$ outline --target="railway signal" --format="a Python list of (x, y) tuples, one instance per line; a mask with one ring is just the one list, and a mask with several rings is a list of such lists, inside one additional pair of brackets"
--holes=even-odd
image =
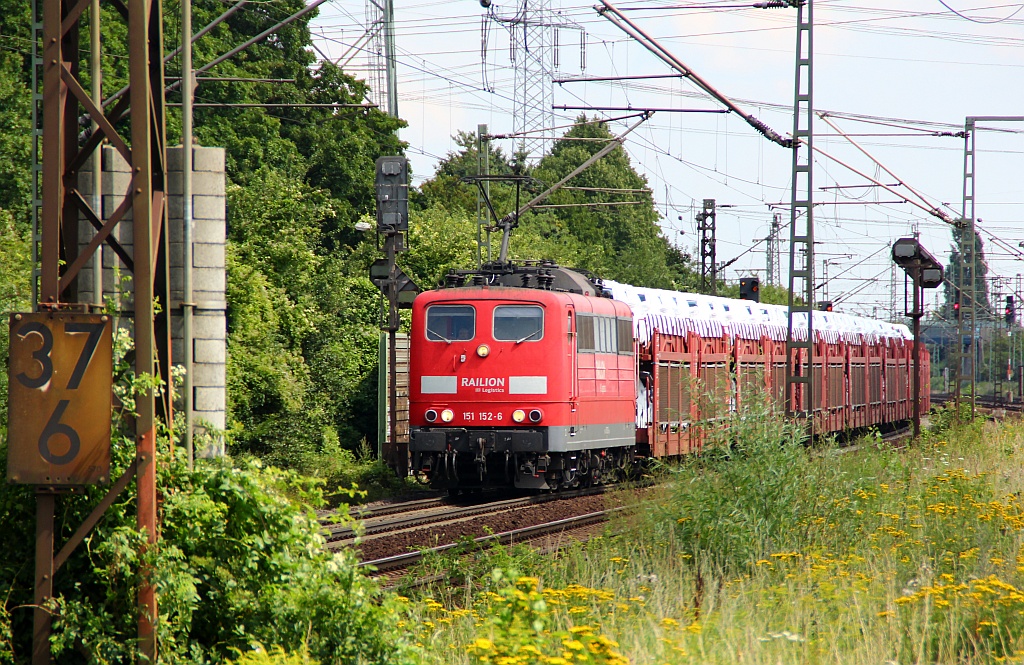
[[(409, 276), (396, 266), (395, 271), (395, 278), (397, 282), (397, 300), (399, 308), (410, 308), (415, 297), (421, 290)], [(387, 296), (389, 292), (390, 284), (389, 278), (390, 272), (389, 264), (387, 258), (379, 258), (369, 267), (369, 276), (371, 281), (376, 286)]]
[(832, 312), (834, 306), (832, 301), (818, 301), (817, 306), (818, 304), (818, 310), (824, 312)]
[(741, 278), (739, 283), (740, 295), (740, 299), (745, 300), (750, 300), (756, 302), (760, 302), (759, 280), (755, 277), (749, 277), (747, 278)]
[(388, 307), (384, 328), (388, 331), (389, 351), (388, 366), (389, 388), (388, 386), (390, 435), (388, 455), (394, 462), (400, 476), (407, 475), (407, 446), (399, 446), (397, 428), (397, 357), (396, 344), (397, 332), (400, 326), (399, 307), (403, 300), (414, 296), (419, 289), (396, 265), (397, 253), (406, 249), (403, 242), (404, 232), (408, 232), (408, 160), (402, 156), (380, 156), (375, 163), (375, 184), (377, 232), (384, 236), (385, 259), (378, 260), (370, 269), (370, 278), (386, 295)]
[(375, 189), (377, 205), (376, 215), (378, 232), (383, 234), (408, 231), (408, 160), (401, 156), (382, 156), (377, 159), (375, 165)]
[(1015, 300), (1013, 295), (1006, 296), (1005, 313), (1005, 320), (1008, 325), (1012, 325), (1016, 321)]
[[(913, 356), (914, 369), (913, 378), (914, 431), (915, 438), (920, 435), (920, 387), (921, 377), (920, 352), (920, 320), (924, 314), (921, 304), (923, 288), (936, 288), (943, 283), (943, 267), (928, 250), (921, 245), (917, 238), (901, 238), (894, 242), (892, 249), (892, 260), (905, 271), (907, 276), (912, 280), (913, 298), (912, 310), (906, 313), (913, 319), (913, 335), (914, 339)], [(954, 308), (955, 315), (959, 318), (959, 297)]]

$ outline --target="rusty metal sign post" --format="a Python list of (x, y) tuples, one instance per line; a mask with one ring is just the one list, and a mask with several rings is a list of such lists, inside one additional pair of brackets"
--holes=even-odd
[(49, 638), (51, 619), (44, 605), (52, 595), (54, 574), (53, 527), (56, 495), (83, 485), (108, 482), (110, 462), (112, 365), (112, 329), (110, 316), (61, 311), (10, 315), (8, 482), (36, 485), (37, 515), (33, 664), (50, 662)]
[[(42, 182), (37, 313), (16, 315), (11, 326), (11, 480), (37, 485), (36, 594), (32, 663), (38, 665), (50, 664), (50, 617), (44, 606), (53, 593), (53, 575), (132, 479), (137, 479), (137, 525), (152, 545), (157, 539), (156, 480), (156, 441), (157, 399), (152, 389), (136, 396), (136, 458), (54, 558), (54, 520), (56, 495), (80, 484), (109, 481), (111, 322), (102, 316), (81, 314), (88, 306), (79, 304), (77, 283), (82, 268), (90, 264), (100, 244), (107, 244), (132, 278), (124, 303), (133, 313), (136, 374), (170, 378), (169, 274), (167, 257), (164, 62), (161, 0), (109, 0), (128, 35), (128, 90), (98, 104), (86, 90), (80, 77), (79, 35), (82, 18), (97, 7), (89, 0), (41, 0), (42, 40), (33, 48), (42, 76)], [(123, 196), (114, 195), (108, 210), (96, 209), (78, 189), (79, 173), (105, 140), (130, 166), (131, 180)], [(140, 574), (138, 635), (141, 660), (157, 662), (157, 604), (154, 586), (145, 570)], [(171, 391), (166, 389), (158, 411), (171, 424)], [(79, 240), (79, 217), (96, 229), (88, 243)], [(96, 129), (80, 131), (90, 119)], [(155, 300), (162, 302), (161, 314), (155, 312)]]

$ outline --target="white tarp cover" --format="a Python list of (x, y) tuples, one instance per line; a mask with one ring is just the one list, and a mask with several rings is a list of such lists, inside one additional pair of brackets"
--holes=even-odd
[[(682, 335), (689, 330), (705, 337), (734, 336), (747, 339), (758, 339), (764, 336), (780, 341), (786, 340), (788, 307), (699, 294), (631, 286), (604, 279), (604, 288), (610, 290), (613, 298), (629, 305), (633, 313), (634, 336), (641, 341), (649, 341), (655, 329), (667, 334)], [(843, 340), (856, 343), (876, 341), (881, 338), (913, 339), (908, 326), (843, 313), (814, 311), (814, 329), (818, 338), (833, 343)], [(798, 312), (794, 318), (795, 333), (798, 338), (806, 339), (806, 315)]]

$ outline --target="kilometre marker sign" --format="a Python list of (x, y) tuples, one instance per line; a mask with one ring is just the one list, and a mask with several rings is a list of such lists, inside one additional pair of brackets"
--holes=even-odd
[(10, 320), (8, 480), (13, 483), (60, 486), (102, 483), (109, 480), (111, 421), (112, 357), (111, 317), (103, 315), (67, 312), (13, 313)]

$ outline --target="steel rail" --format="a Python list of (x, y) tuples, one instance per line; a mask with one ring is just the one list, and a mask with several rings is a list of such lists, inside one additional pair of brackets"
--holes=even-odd
[[(520, 539), (530, 538), (582, 527), (607, 520), (609, 515), (627, 508), (620, 506), (532, 526), (483, 536), (473, 539), (474, 544), (480, 545), (496, 541), (500, 543), (506, 541), (510, 544)], [(460, 543), (452, 543), (422, 550), (359, 563), (360, 567), (373, 567), (379, 572), (408, 567), (423, 560), (428, 554), (444, 552), (461, 545)]]
[[(498, 513), (522, 507), (603, 494), (606, 490), (602, 487), (536, 496), (518, 497), (467, 506), (459, 506), (451, 510), (423, 515), (412, 515), (399, 517), (374, 524), (366, 525), (362, 536), (380, 536), (396, 531), (423, 526), (441, 524), (493, 513)], [(357, 536), (354, 527), (344, 526), (328, 535), (328, 542), (331, 547), (337, 547), (347, 544)], [(416, 512), (429, 509), (429, 505), (402, 512)]]

